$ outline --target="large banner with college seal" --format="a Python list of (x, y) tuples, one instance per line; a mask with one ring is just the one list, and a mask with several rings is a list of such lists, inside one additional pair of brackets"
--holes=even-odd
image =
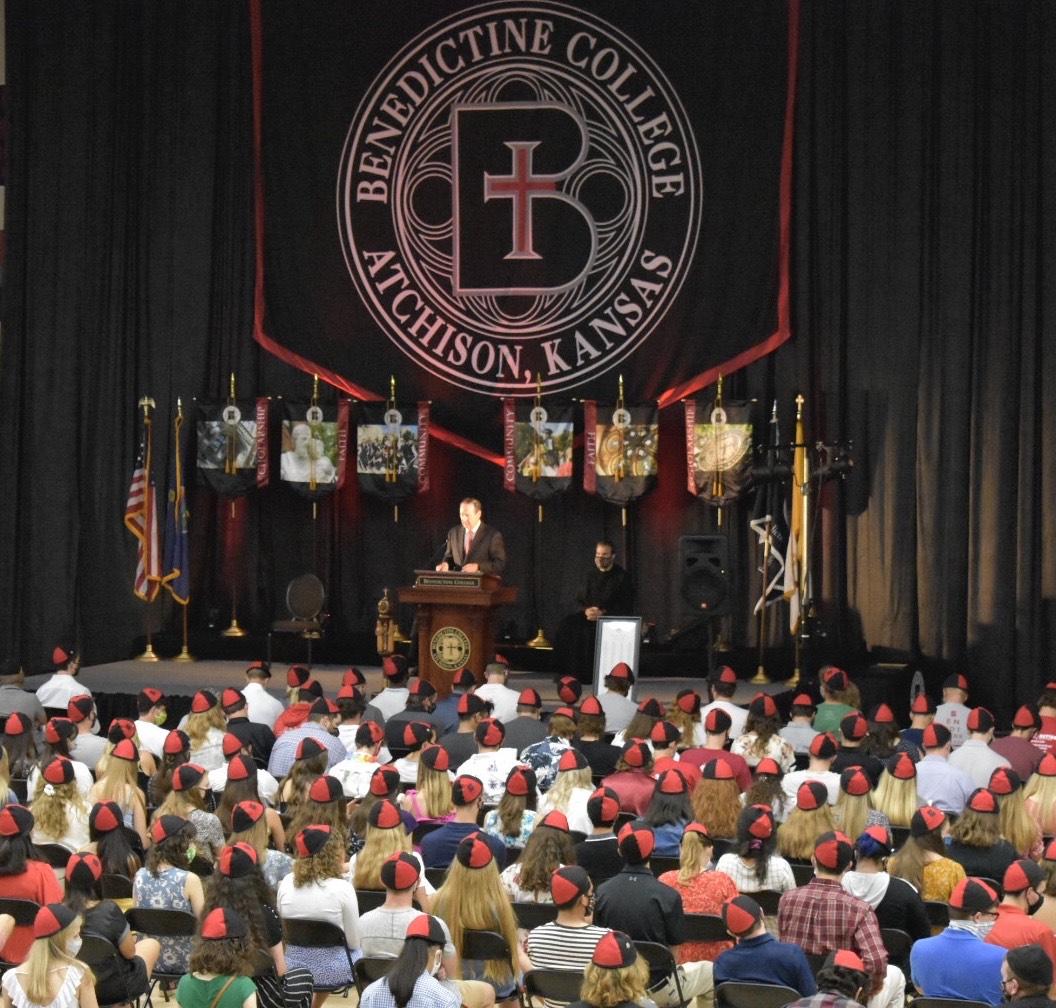
[(787, 338), (788, 189), (798, 0), (742, 0), (734, 5), (685, 0), (493, 1), (475, 5), (439, 0), (394, 0), (378, 5), (316, 0), (308, 18), (298, 5), (272, 0), (247, 0), (252, 16), (257, 108), (258, 290), (256, 339), (291, 364), (322, 375), (360, 399), (381, 399), (391, 373), (409, 398), (435, 400), (436, 437), (447, 426), (494, 443), (498, 397), (542, 395), (602, 396), (620, 368), (631, 400), (674, 402), (777, 346)]

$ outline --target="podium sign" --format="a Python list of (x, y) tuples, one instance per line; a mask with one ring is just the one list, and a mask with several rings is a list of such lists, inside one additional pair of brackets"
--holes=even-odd
[(495, 626), (499, 607), (517, 601), (517, 588), (503, 585), (499, 576), (481, 573), (417, 571), (414, 585), (398, 589), (399, 601), (416, 605), (418, 633), (418, 670), (421, 677), (435, 686), (442, 696), (450, 693), (454, 672), (467, 666), (481, 682), (485, 665), (492, 660), (495, 652)]

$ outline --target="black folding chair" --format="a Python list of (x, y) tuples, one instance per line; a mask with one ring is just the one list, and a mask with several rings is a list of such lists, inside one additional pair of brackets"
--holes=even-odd
[[(513, 952), (505, 938), (497, 932), (486, 930), (466, 930), (463, 934), (462, 947), (459, 951), (462, 959), (485, 961), (505, 961), (509, 966), (513, 978), (517, 977), (519, 972)], [(518, 997), (523, 1007), (524, 1003), (523, 992), (518, 988)]]
[(535, 969), (525, 973), (523, 980), (524, 997), (528, 1008), (537, 1008), (533, 1003), (533, 999), (538, 998), (554, 1003), (569, 1004), (579, 1000), (583, 977), (582, 972), (573, 970)]
[(435, 867), (427, 867), (425, 870), (425, 877), (434, 888), (438, 889), (444, 884), (447, 874), (447, 868)]
[[(193, 938), (197, 931), (198, 919), (193, 913), (173, 909), (133, 908), (126, 911), (125, 916), (131, 930), (143, 936), (159, 938)], [(184, 973), (167, 971), (156, 966), (152, 974), (146, 996), (146, 1004), (152, 1007), (152, 992), (159, 981), (178, 981)]]
[(662, 857), (652, 856), (649, 863), (652, 873), (657, 877), (668, 871), (677, 871), (680, 866), (680, 860), (676, 857)]
[(123, 875), (111, 874), (103, 874), (100, 879), (101, 896), (105, 899), (117, 900), (124, 899), (131, 899), (133, 895), (133, 885), (132, 880)]
[(355, 963), (355, 986), (361, 999), (366, 987), (387, 975), (396, 961), (395, 957), (363, 957)]
[(57, 843), (43, 843), (34, 845), (41, 856), (53, 869), (64, 871), (72, 853), (69, 848)]
[(756, 983), (727, 981), (716, 987), (716, 1008), (780, 1008), (800, 998), (799, 992), (791, 988), (779, 985)]
[(209, 878), (213, 875), (214, 869), (214, 863), (198, 854), (187, 866), (189, 870), (200, 878), (205, 879)]
[(888, 954), (888, 962), (908, 973), (910, 951), (913, 943), (911, 936), (903, 930), (894, 928), (881, 928), (881, 937)]
[(763, 911), (765, 916), (774, 917), (777, 916), (781, 893), (771, 890), (761, 890), (759, 891), (744, 894), (755, 901)]
[[(120, 965), (117, 961), (120, 956), (118, 948), (108, 939), (103, 936), (89, 932), (81, 932), (81, 946), (77, 954), (78, 959), (88, 965), (97, 981), (102, 968), (111, 964)], [(127, 1004), (135, 999), (130, 997), (126, 987), (124, 996), (114, 1001), (107, 1001), (99, 1000), (99, 1008), (107, 1008), (111, 1005), (118, 1005)], [(116, 973), (116, 968), (107, 972)], [(98, 994), (98, 982), (96, 988)]]
[(349, 983), (332, 986), (316, 985), (313, 980), (313, 990), (331, 993), (344, 992), (354, 985), (356, 975), (351, 953), (347, 946), (343, 929), (329, 922), (309, 919), (287, 918), (282, 921), (287, 945), (293, 945), (310, 948), (338, 948), (344, 951), (347, 958), (349, 969)]
[(728, 933), (720, 915), (687, 913), (683, 917), (685, 938), (687, 941), (706, 942), (729, 941), (733, 940)]
[(649, 966), (651, 981), (651, 990), (673, 978), (678, 1006), (687, 1005), (687, 1000), (682, 989), (681, 978), (678, 972), (676, 963), (669, 947), (657, 943), (642, 941), (635, 941), (634, 946)]
[(412, 832), (412, 841), (415, 846), (420, 845), (422, 839), (430, 833), (439, 828), (444, 823), (436, 822), (418, 822)]
[(801, 887), (810, 883), (814, 877), (814, 869), (811, 862), (805, 862), (789, 861), (790, 865), (797, 887)]
[(513, 902), (513, 907), (520, 929), (529, 930), (554, 920), (557, 914), (557, 907), (551, 903)]
[(933, 928), (944, 929), (949, 925), (949, 908), (945, 902), (925, 900), (924, 903), (926, 914), (929, 922)]
[(358, 908), (360, 915), (383, 905), (387, 895), (384, 890), (379, 891), (373, 890), (363, 890), (357, 889), (356, 892)]

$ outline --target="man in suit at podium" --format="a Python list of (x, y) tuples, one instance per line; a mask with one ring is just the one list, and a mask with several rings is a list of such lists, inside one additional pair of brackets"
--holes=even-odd
[(483, 523), (481, 502), (473, 498), (466, 498), (461, 501), (459, 509), (460, 524), (449, 531), (443, 561), (435, 567), (437, 571), (460, 570), (471, 573), (475, 572), (502, 575), (506, 564), (506, 554), (502, 534), (496, 529)]

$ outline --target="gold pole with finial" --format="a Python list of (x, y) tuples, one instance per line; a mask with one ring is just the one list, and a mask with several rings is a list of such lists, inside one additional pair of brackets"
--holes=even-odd
[[(769, 563), (772, 550), (773, 528), (773, 515), (767, 528), (763, 542), (763, 550), (758, 641), (758, 662), (756, 674), (751, 681), (755, 684), (761, 684), (769, 682), (765, 667), (766, 629), (767, 623), (767, 606)], [(777, 399), (772, 403), (771, 426), (772, 431), (777, 431)], [(776, 463), (775, 457), (772, 453), (767, 459), (767, 464), (772, 473)]]
[[(228, 627), (220, 633), (222, 637), (229, 638), (240, 638), (246, 636), (246, 631), (240, 627), (237, 617), (238, 591), (237, 582), (237, 572), (232, 569), (231, 598), (231, 621)], [(235, 459), (232, 442), (233, 436), (229, 431), (228, 436), (228, 454), (225, 463), (225, 472), (235, 473)], [(229, 503), (228, 520), (228, 535), (231, 535), (231, 528), (237, 518), (236, 503), (236, 498), (231, 498)], [(229, 404), (234, 404), (236, 400), (236, 378), (233, 370), (229, 378)]]
[[(152, 421), (149, 412), (157, 406), (155, 402), (151, 397), (145, 396), (140, 398), (138, 405), (143, 409), (143, 420), (146, 431), (146, 441), (144, 462), (145, 480), (145, 493), (149, 499), (152, 493)], [(152, 598), (147, 597), (144, 613), (144, 620), (146, 644), (144, 651), (138, 656), (138, 660), (148, 662), (157, 662), (159, 659), (153, 648), (152, 639), (151, 608)], [(144, 530), (144, 534), (149, 538), (150, 532), (149, 528)]]
[[(175, 468), (177, 485), (183, 490), (181, 447), (180, 442), (180, 431), (184, 417), (182, 407), (182, 398), (177, 397), (177, 412), (174, 442), (174, 449), (176, 453)], [(189, 602), (189, 592), (188, 601), (179, 605), (182, 611), (182, 645), (181, 650), (173, 660), (179, 662), (191, 662), (195, 661), (189, 650), (189, 620), (188, 616)], [(177, 510), (176, 519), (180, 520), (181, 514)]]
[[(398, 479), (399, 451), (399, 434), (397, 430), (390, 438), (383, 435), (382, 449), (385, 460), (385, 483), (396, 483)], [(387, 411), (396, 410), (396, 380), (394, 375), (390, 375), (390, 391), (387, 406)], [(398, 523), (399, 514), (398, 503), (393, 503), (393, 523)]]
[[(533, 423), (533, 460), (531, 468), (531, 475), (534, 483), (538, 480), (542, 472), (542, 444), (537, 425)], [(526, 646), (535, 649), (550, 649), (552, 646), (548, 640), (542, 627), (538, 625), (536, 636), (527, 642)], [(537, 372), (536, 377), (536, 387), (535, 408), (541, 407), (542, 401), (542, 391), (541, 374)], [(537, 506), (537, 542), (541, 537), (541, 527), (544, 516), (543, 506), (540, 502)]]
[(798, 608), (797, 620), (793, 629), (795, 662), (793, 675), (788, 684), (791, 688), (797, 686), (801, 678), (802, 654), (801, 626), (804, 614), (803, 609), (806, 600), (807, 568), (809, 561), (808, 543), (809, 531), (809, 461), (806, 449), (803, 415), (804, 397), (800, 393), (795, 400), (797, 408), (793, 457), (792, 498), (790, 541), (795, 534), (796, 558), (796, 593)]

